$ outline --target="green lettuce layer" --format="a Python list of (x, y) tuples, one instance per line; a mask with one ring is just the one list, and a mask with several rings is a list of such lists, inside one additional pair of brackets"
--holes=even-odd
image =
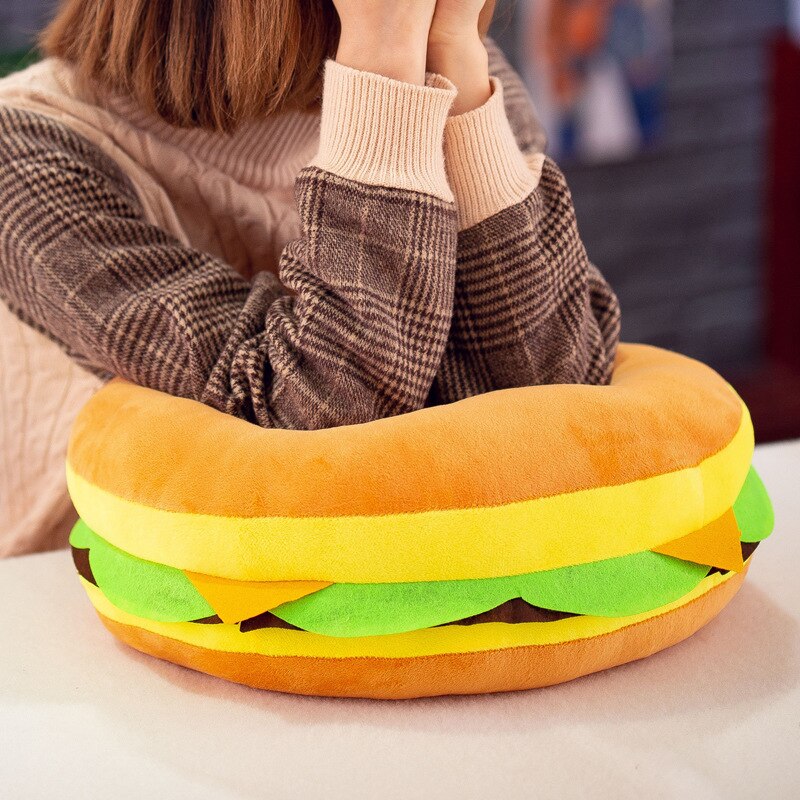
[(741, 541), (747, 543), (757, 543), (767, 538), (773, 532), (775, 521), (773, 507), (765, 486), (755, 470), (752, 466), (733, 508), (741, 533)]
[(190, 621), (214, 615), (214, 611), (181, 570), (137, 558), (113, 546), (91, 530), (83, 521), (79, 520), (71, 532), (70, 543), (75, 549), (89, 549), (89, 561), (92, 573), (98, 586), (112, 604), (129, 613), (148, 619), (164, 622)]
[[(488, 611), (507, 601), (520, 597), (532, 605), (556, 611), (607, 617), (627, 616), (649, 611), (676, 600), (691, 591), (709, 573), (707, 567), (649, 551), (596, 562), (517, 576), (469, 580), (384, 584), (336, 584), (271, 610), (275, 616), (304, 630), (337, 637), (351, 637), (399, 633), (444, 624)], [(214, 611), (180, 570), (134, 557), (112, 546), (79, 520), (69, 542), (77, 549), (89, 549), (89, 564), (98, 586), (114, 605), (140, 617), (167, 622), (191, 621), (214, 615)], [(775, 517), (766, 489), (752, 467), (733, 509), (745, 543), (759, 542), (771, 533)]]

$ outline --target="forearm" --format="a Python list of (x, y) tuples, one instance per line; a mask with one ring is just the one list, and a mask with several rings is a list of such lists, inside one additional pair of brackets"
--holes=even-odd
[(488, 391), (527, 385), (562, 383), (606, 384), (611, 374), (619, 333), (619, 311), (615, 296), (588, 258), (578, 235), (572, 204), (563, 177), (552, 162), (546, 162), (537, 188), (528, 198), (459, 233), (453, 325), (437, 383), (438, 394), (445, 402)]
[[(275, 277), (263, 272), (251, 285), (218, 259), (181, 244), (145, 219), (134, 192), (116, 166), (100, 151), (58, 123), (24, 112), (0, 111), (0, 298), (28, 322), (42, 328), (85, 366), (176, 395), (190, 397), (262, 425), (308, 428), (354, 423), (423, 406), (445, 344), (450, 321), (455, 262), (455, 213), (444, 171), (441, 136), (452, 93), (444, 88), (392, 86), (378, 95), (394, 98), (394, 115), (377, 114), (384, 124), (382, 131), (367, 126), (373, 137), (340, 135), (320, 145), (319, 165), (305, 170), (298, 181), (298, 200), (304, 235), (285, 249), (280, 273), (292, 297)], [(429, 147), (409, 138), (403, 152), (390, 144), (406, 135), (392, 123), (418, 115), (427, 121), (414, 131)], [(363, 98), (368, 89), (339, 93), (336, 104), (348, 116), (347, 98)], [(335, 118), (328, 129), (341, 135), (343, 128)], [(364, 122), (351, 121), (350, 134)], [(353, 168), (360, 180), (345, 176)]]
[(441, 360), (451, 321), (455, 255), (455, 213), (450, 203), (414, 191), (367, 187), (313, 168), (303, 171), (297, 185), (305, 235), (287, 247), (280, 262), (281, 282), (293, 292), (268, 303), (255, 295), (240, 317), (243, 322), (220, 358), (202, 399), (229, 413), (251, 417), (262, 426), (307, 429), (361, 423), (422, 408)]
[(281, 282), (295, 294), (280, 300), (269, 310), (266, 323), (273, 403), (280, 402), (269, 414), (269, 424), (285, 427), (318, 427), (366, 421), (423, 407), (442, 357), (450, 325), (455, 274), (456, 218), (443, 157), (443, 131), (454, 90), (438, 76), (428, 76), (423, 87), (330, 62), (326, 69), (319, 151), (310, 168), (302, 172), (296, 188), (304, 235), (285, 249), (280, 267)]
[(493, 95), (483, 106), (448, 120), (445, 138), (448, 172), (458, 208), (459, 229), (453, 327), (436, 388), (442, 399), (449, 400), (494, 389), (541, 383), (601, 383), (608, 379), (616, 347), (620, 319), (615, 296), (587, 257), (579, 236), (571, 198), (562, 174), (538, 149), (542, 139), (530, 102), (517, 78), (500, 54), (495, 52), (491, 64), (511, 87), (507, 98), (503, 81), (492, 77)]

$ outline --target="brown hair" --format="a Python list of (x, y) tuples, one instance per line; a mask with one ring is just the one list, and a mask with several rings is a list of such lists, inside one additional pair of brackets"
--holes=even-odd
[(41, 37), (42, 52), (74, 63), (81, 77), (92, 79), (117, 92), (132, 95), (140, 104), (176, 126), (231, 130), (245, 120), (291, 108), (308, 108), (318, 100), (321, 90), (321, 68), (326, 58), (334, 54), (339, 35), (339, 21), (331, 0), (62, 0), (58, 12)]

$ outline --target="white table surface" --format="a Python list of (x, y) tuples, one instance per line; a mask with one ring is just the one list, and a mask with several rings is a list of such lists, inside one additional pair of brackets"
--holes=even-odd
[(778, 522), (775, 536), (759, 549), (746, 585), (724, 614), (690, 640), (644, 661), (549, 689), (493, 696), (390, 702), (301, 698), (246, 689), (146, 657), (115, 642), (96, 618), (74, 574), (67, 552), (0, 561), (0, 797), (7, 798), (260, 798), (514, 798), (518, 797), (601, 798), (800, 798), (800, 441), (758, 449), (755, 462), (773, 495)]

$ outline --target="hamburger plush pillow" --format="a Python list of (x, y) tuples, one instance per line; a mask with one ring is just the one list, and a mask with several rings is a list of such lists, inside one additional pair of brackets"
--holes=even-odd
[(739, 588), (758, 544), (773, 530), (772, 510), (764, 486), (751, 466), (752, 430), (746, 408), (725, 381), (699, 363), (652, 347), (623, 346), (610, 387), (548, 386), (505, 391), (366, 425), (312, 432), (263, 430), (196, 404), (117, 381), (93, 398), (76, 423), (67, 470), (73, 499), (82, 517), (71, 537), (75, 565), (94, 606), (111, 632), (136, 648), (189, 667), (254, 686), (302, 693), (393, 698), (527, 688), (555, 683), (651, 654), (687, 637), (717, 614)]

